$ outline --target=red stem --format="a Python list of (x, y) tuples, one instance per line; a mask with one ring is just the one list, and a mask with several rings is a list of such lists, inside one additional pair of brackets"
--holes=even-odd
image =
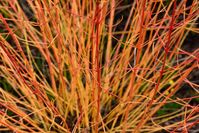
[[(92, 37), (94, 40), (94, 34), (95, 36), (95, 40), (92, 46), (92, 72), (94, 77), (93, 80), (93, 87), (92, 94), (93, 100), (97, 102), (96, 105), (97, 111), (96, 113), (98, 114), (92, 114), (97, 116), (94, 117), (94, 122), (95, 126), (94, 127), (94, 131), (97, 133), (98, 131), (99, 120), (100, 112), (100, 97), (102, 89), (101, 88), (101, 76), (100, 59), (100, 52), (99, 48), (100, 32), (101, 13), (100, 2), (99, 0), (96, 1), (96, 6), (94, 18), (93, 22), (92, 31)], [(97, 79), (97, 83), (96, 81)]]
[(165, 52), (163, 59), (162, 63), (163, 62), (160, 72), (160, 75), (156, 85), (155, 88), (152, 98), (148, 104), (147, 108), (145, 109), (144, 114), (136, 129), (136, 131), (140, 131), (139, 130), (143, 124), (144, 124), (148, 117), (147, 115), (146, 115), (152, 105), (154, 100), (159, 87), (159, 85), (163, 76), (166, 63), (167, 56), (169, 52), (170, 48), (171, 37), (172, 35), (173, 28), (175, 17), (176, 4), (176, 0), (174, 2), (174, 4), (172, 14), (172, 18), (170, 23), (168, 36), (168, 40), (164, 48)]

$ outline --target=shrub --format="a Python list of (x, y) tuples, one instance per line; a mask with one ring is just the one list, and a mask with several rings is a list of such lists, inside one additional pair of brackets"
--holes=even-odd
[[(196, 26), (199, 15), (198, 4), (198, 0), (193, 0), (189, 5), (187, 0), (180, 1), (174, 0), (169, 1), (137, 0), (126, 5), (122, 4), (128, 2), (112, 0), (108, 1), (76, 0), (30, 0), (26, 1), (20, 0), (0, 0), (0, 75), (1, 80), (0, 97), (0, 131), (31, 132), (136, 132), (180, 131), (185, 132), (198, 123), (198, 106), (194, 106), (190, 104), (190, 100), (198, 98), (198, 96), (184, 98), (180, 98), (174, 95), (185, 84), (189, 84), (198, 95), (197, 86), (199, 85), (189, 80), (188, 76), (193, 70), (198, 69), (199, 53), (199, 48), (192, 52), (181, 49), (181, 47), (186, 37), (190, 31), (198, 34), (199, 30)], [(168, 108), (172, 105), (175, 109), (164, 112), (164, 108)], [(128, 16), (122, 16), (123, 10), (129, 11)], [(173, 123), (166, 124), (166, 121), (170, 121), (176, 118), (178, 120)]]

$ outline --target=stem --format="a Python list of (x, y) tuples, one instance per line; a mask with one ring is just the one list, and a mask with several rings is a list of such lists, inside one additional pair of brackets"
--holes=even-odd
[[(143, 43), (143, 38), (144, 34), (143, 30), (144, 20), (144, 14), (146, 2), (146, 0), (144, 0), (142, 4), (141, 10), (142, 9), (141, 15), (140, 30), (139, 28), (140, 33), (138, 43), (136, 47), (137, 47), (138, 51), (136, 57), (136, 66), (139, 62), (139, 61), (141, 54), (141, 46)], [(134, 83), (137, 71), (135, 69), (134, 72), (132, 74), (129, 86), (130, 90), (130, 92), (128, 94), (127, 102), (131, 100), (133, 95), (134, 90), (133, 86), (133, 82)], [(125, 133), (127, 128), (128, 128), (128, 127), (127, 123), (130, 110), (130, 104), (128, 104), (126, 108), (126, 110), (124, 120), (124, 126), (122, 132)]]
[(145, 124), (149, 116), (148, 117), (147, 113), (152, 105), (154, 100), (159, 87), (159, 85), (163, 76), (166, 63), (167, 56), (170, 49), (170, 45), (169, 47), (171, 40), (171, 36), (173, 29), (174, 22), (175, 18), (176, 2), (176, 0), (174, 1), (174, 5), (172, 13), (172, 17), (169, 28), (168, 36), (168, 40), (164, 48), (165, 52), (163, 59), (162, 63), (163, 62), (160, 72), (160, 76), (159, 77), (156, 85), (155, 88), (152, 98), (148, 104), (147, 108), (145, 109), (143, 117), (142, 116), (141, 120), (136, 128), (135, 133), (139, 132), (139, 131), (142, 126), (143, 125)]
[(100, 97), (102, 89), (101, 88), (101, 76), (100, 59), (99, 43), (100, 39), (100, 25), (101, 15), (100, 2), (101, 1), (97, 0), (96, 5), (95, 13), (94, 18), (92, 32), (92, 38), (95, 34), (95, 42), (93, 43), (92, 50), (92, 68), (93, 78), (93, 93), (92, 91), (93, 96), (93, 100), (97, 102), (96, 106), (97, 112), (94, 111), (93, 117), (95, 126), (94, 127), (94, 132), (97, 133), (98, 131), (99, 120), (100, 110)]

